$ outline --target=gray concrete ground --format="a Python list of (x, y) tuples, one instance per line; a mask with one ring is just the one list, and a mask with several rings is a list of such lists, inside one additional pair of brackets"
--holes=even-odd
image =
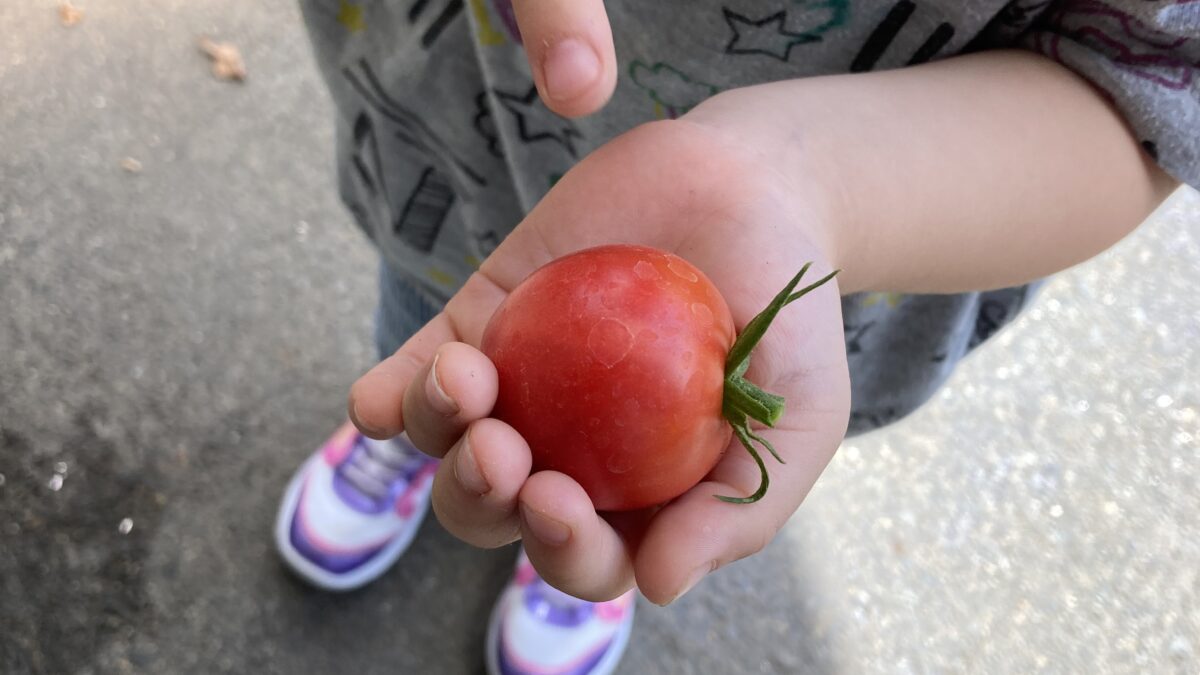
[[(52, 0), (0, 2), (0, 605), (0, 673), (480, 673), (484, 619), (508, 572), (514, 550), (478, 552), (456, 542), (431, 520), (399, 567), (369, 589), (339, 597), (310, 590), (288, 577), (272, 552), (268, 533), (278, 497), (293, 467), (341, 420), (346, 386), (370, 363), (369, 318), (374, 296), (373, 257), (337, 204), (332, 180), (330, 112), (290, 1), (82, 0), (83, 23), (60, 27)], [(764, 554), (721, 571), (672, 609), (643, 605), (623, 673), (1200, 673), (1200, 298), (1200, 196), (1184, 190), (1131, 239), (1052, 283), (1033, 312), (969, 361), (937, 401), (892, 430), (848, 442), (804, 508)], [(214, 81), (194, 45), (199, 33), (231, 39), (244, 51), (250, 78), (242, 87)], [(141, 162), (140, 174), (119, 168), (125, 156)]]

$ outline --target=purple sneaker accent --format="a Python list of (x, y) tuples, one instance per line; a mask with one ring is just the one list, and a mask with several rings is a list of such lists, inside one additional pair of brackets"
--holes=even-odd
[(341, 466), (333, 474), (332, 483), (334, 491), (346, 505), (361, 513), (370, 515), (379, 513), (387, 509), (388, 505), (384, 499), (376, 499), (365, 494), (347, 479)]
[[(532, 664), (528, 664), (523, 668), (521, 664), (513, 663), (515, 659), (510, 649), (499, 649), (498, 660), (500, 675), (591, 675), (596, 667), (604, 657), (612, 645), (613, 640), (609, 640), (599, 646), (577, 663), (571, 664), (564, 669), (557, 669), (551, 672)], [(505, 636), (501, 628), (501, 644), (505, 643)]]
[(292, 520), (289, 538), (296, 550), (312, 563), (331, 573), (336, 574), (344, 573), (357, 568), (377, 554), (382, 549), (382, 545), (354, 553), (339, 553), (324, 549), (313, 543), (304, 531), (299, 515)]
[(407, 452), (393, 448), (391, 444), (399, 441), (371, 443), (362, 436), (357, 436), (347, 457), (334, 469), (333, 488), (346, 505), (362, 513), (370, 515), (381, 513), (394, 505), (396, 500), (408, 487), (426, 465), (437, 460), (422, 455), (415, 448), (407, 447)]
[(568, 628), (581, 625), (590, 619), (594, 613), (595, 604), (581, 601), (550, 586), (540, 579), (525, 587), (523, 594), (523, 601), (529, 612), (548, 624)]

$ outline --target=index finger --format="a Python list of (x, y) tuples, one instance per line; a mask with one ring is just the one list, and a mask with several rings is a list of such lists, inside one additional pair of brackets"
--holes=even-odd
[(513, 0), (512, 4), (536, 86), (543, 101), (554, 112), (567, 117), (587, 115), (601, 108), (613, 93), (617, 76), (615, 55), (611, 29), (602, 0)]
[(378, 439), (392, 438), (404, 431), (403, 402), (405, 392), (416, 377), (423, 372), (441, 345), (452, 342), (464, 342), (475, 347), (479, 346), (485, 326), (499, 304), (507, 295), (507, 291), (480, 272), (471, 276), (440, 313), (402, 345), (400, 349), (371, 369), (352, 385), (348, 405), (349, 418), (365, 436)]

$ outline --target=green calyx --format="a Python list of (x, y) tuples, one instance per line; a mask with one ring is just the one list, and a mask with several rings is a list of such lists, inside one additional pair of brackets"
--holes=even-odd
[(723, 415), (733, 428), (735, 435), (753, 458), (761, 471), (761, 484), (754, 493), (746, 497), (732, 497), (716, 495), (717, 499), (730, 503), (745, 504), (757, 502), (765, 495), (769, 485), (769, 472), (755, 444), (762, 445), (780, 464), (785, 463), (770, 442), (750, 429), (750, 419), (772, 428), (783, 414), (785, 401), (782, 397), (765, 391), (743, 377), (749, 367), (751, 354), (781, 309), (831, 280), (838, 274), (837, 270), (798, 291), (794, 290), (811, 266), (811, 262), (806, 264), (782, 291), (774, 297), (770, 304), (750, 321), (735, 341), (726, 359), (723, 410)]

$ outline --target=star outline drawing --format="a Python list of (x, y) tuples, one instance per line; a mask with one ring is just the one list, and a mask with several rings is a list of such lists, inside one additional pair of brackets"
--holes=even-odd
[[(725, 48), (725, 54), (750, 55), (755, 54), (767, 56), (783, 62), (787, 62), (794, 47), (821, 41), (821, 36), (810, 32), (794, 32), (786, 29), (787, 9), (782, 9), (761, 19), (755, 20), (732, 10), (727, 7), (722, 7), (724, 18), (732, 33), (730, 39)], [(761, 33), (774, 23), (776, 33), (768, 35), (775, 42), (757, 46), (745, 39), (755, 31)], [(739, 46), (739, 43), (751, 43), (747, 46)], [(779, 37), (787, 38), (786, 41), (778, 40)]]
[[(536, 86), (530, 85), (527, 94), (516, 94), (496, 88), (492, 90), (496, 100), (516, 121), (518, 135), (521, 141), (528, 144), (549, 140), (554, 141), (565, 148), (572, 158), (578, 158), (578, 152), (575, 146), (575, 140), (581, 140), (585, 137), (567, 121), (542, 107), (557, 123), (544, 125), (545, 129), (536, 129), (531, 118), (539, 112), (538, 107), (540, 103)], [(556, 125), (561, 122), (561, 130), (546, 131)]]

